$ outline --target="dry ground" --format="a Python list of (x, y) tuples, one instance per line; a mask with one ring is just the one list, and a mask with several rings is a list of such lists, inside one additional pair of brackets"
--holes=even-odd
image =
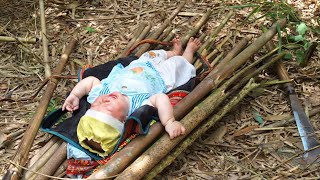
[[(320, 179), (319, 166), (315, 165), (302, 170), (294, 164), (284, 162), (293, 155), (301, 152), (302, 147), (295, 123), (263, 133), (257, 133), (252, 128), (241, 133), (244, 128), (258, 126), (258, 122), (255, 118), (257, 114), (263, 118), (262, 126), (281, 120), (288, 119), (291, 115), (288, 99), (280, 86), (271, 86), (256, 94), (247, 98), (182, 154), (178, 158), (174, 163), (167, 168), (157, 177), (167, 179), (289, 179), (305, 178)], [(92, 60), (94, 66), (115, 58), (128, 42), (139, 24), (144, 21), (150, 21), (153, 25), (153, 29), (160, 25), (177, 5), (177, 1), (110, 1), (102, 0), (82, 1), (78, 2), (84, 9), (77, 10), (73, 13), (67, 1), (50, 0), (45, 3), (49, 44), (50, 62), (51, 69), (55, 67), (66, 45), (74, 34), (81, 34), (82, 38), (70, 57), (77, 65), (84, 64)], [(44, 69), (38, 58), (43, 56), (41, 40), (24, 46), (17, 43), (0, 42), (0, 96), (18, 99), (30, 96), (39, 86), (44, 79)], [(6, 145), (1, 144), (5, 135), (15, 132), (23, 132), (32, 120), (33, 115), (43, 91), (32, 101), (18, 102), (0, 101), (0, 108), (0, 178), (8, 166), (9, 162), (22, 138), (22, 134), (14, 138)], [(40, 26), (38, 1), (24, 0), (0, 1), (0, 36), (32, 37), (40, 39)], [(295, 87), (301, 101), (308, 111), (320, 106), (320, 90), (319, 86), (320, 72), (320, 53), (318, 48), (305, 68), (299, 67), (295, 59), (290, 60), (285, 63), (291, 77), (295, 79)], [(192, 0), (185, 5), (182, 12), (204, 13), (207, 8), (213, 8), (213, 13), (207, 24), (201, 31), (205, 32), (217, 27), (228, 11), (228, 6), (248, 4), (246, 1), (198, 1)], [(237, 40), (246, 35), (250, 34), (257, 38), (261, 31), (260, 26), (271, 24), (267, 19), (261, 19), (245, 26), (238, 26), (250, 12), (251, 8), (236, 9), (236, 13), (217, 37), (217, 43), (230, 32), (234, 33), (231, 39)], [(293, 0), (288, 2), (298, 11), (300, 17), (310, 26), (319, 29), (319, 2), (310, 0), (306, 1)], [(174, 19), (172, 24), (177, 34), (183, 35), (200, 17), (196, 15), (188, 16), (179, 15)], [(59, 107), (65, 95), (74, 85), (76, 81), (68, 80), (61, 80), (54, 94), (50, 108)], [(48, 136), (39, 132), (30, 155), (43, 145)], [(310, 118), (317, 136), (320, 137), (320, 113)], [(275, 75), (271, 72), (266, 71), (258, 77), (262, 80), (269, 80), (276, 79)], [(308, 31), (308, 39), (319, 43), (319, 34)], [(66, 75), (75, 75), (76, 71), (68, 64), (62, 74)], [(229, 41), (222, 49), (227, 52), (232, 45)], [(93, 7), (103, 9), (92, 11), (87, 9)], [(83, 21), (79, 19), (94, 19), (89, 21)], [(105, 20), (96, 20), (100, 18), (105, 18)]]

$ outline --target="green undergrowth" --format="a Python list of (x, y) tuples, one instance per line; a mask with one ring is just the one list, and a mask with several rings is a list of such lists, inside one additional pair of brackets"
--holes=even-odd
[(305, 55), (310, 47), (311, 43), (306, 37), (311, 30), (314, 33), (318, 33), (316, 28), (312, 27), (307, 27), (306, 23), (302, 21), (299, 17), (299, 12), (293, 7), (284, 0), (276, 1), (259, 1), (256, 0), (252, 1), (248, 1), (248, 3), (243, 5), (233, 6), (229, 8), (237, 9), (250, 8), (250, 13), (242, 20), (241, 25), (247, 25), (263, 19), (266, 19), (274, 22), (280, 19), (285, 18), (287, 21), (287, 28), (282, 29), (278, 28), (278, 44), (280, 48), (279, 51), (283, 51), (285, 49), (290, 50), (291, 53), (286, 55), (283, 59), (290, 59), (294, 56), (297, 62), (301, 64), (305, 62)]

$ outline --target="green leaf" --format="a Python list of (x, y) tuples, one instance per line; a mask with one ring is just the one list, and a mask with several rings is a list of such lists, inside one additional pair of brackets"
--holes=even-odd
[(290, 53), (289, 53), (285, 54), (285, 56), (283, 58), (283, 59), (288, 60), (292, 59), (292, 54)]
[(310, 48), (311, 43), (307, 41), (306, 40), (303, 46), (305, 50), (308, 50), (309, 46)]
[(86, 27), (85, 30), (91, 33), (97, 32), (96, 31), (94, 28), (90, 27)]
[(304, 35), (308, 28), (307, 27), (305, 23), (301, 22), (297, 27), (296, 30), (299, 34), (300, 35)]
[(299, 63), (303, 63), (304, 61), (304, 51), (300, 50), (297, 50), (296, 53), (296, 58)]
[(298, 36), (294, 36), (294, 41), (297, 42), (305, 40), (303, 39), (305, 38), (301, 35), (296, 35)]

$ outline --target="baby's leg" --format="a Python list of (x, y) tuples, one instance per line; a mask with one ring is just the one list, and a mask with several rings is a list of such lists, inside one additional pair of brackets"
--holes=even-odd
[(187, 46), (182, 56), (190, 63), (192, 63), (194, 54), (199, 48), (201, 44), (200, 40), (197, 38), (195, 38), (191, 37), (188, 42)]
[(172, 43), (173, 41), (173, 49), (169, 51), (166, 51), (167, 55), (167, 59), (168, 59), (174, 56), (181, 56), (182, 54), (182, 49), (181, 38), (180, 40), (179, 36), (177, 36), (173, 39)]

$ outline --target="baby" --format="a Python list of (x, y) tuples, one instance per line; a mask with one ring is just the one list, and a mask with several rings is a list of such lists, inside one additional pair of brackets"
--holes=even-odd
[(77, 129), (77, 133), (80, 145), (96, 153), (102, 156), (106, 156), (112, 151), (121, 135), (126, 118), (136, 109), (146, 104), (157, 108), (160, 120), (166, 131), (172, 139), (184, 133), (185, 129), (179, 121), (175, 121), (173, 114), (173, 109), (168, 96), (164, 94), (177, 87), (184, 84), (191, 78), (195, 76), (195, 68), (190, 63), (196, 50), (200, 47), (200, 41), (196, 38), (190, 38), (184, 52), (182, 54), (182, 47), (180, 37), (176, 37), (173, 41), (173, 48), (171, 51), (155, 50), (144, 53), (138, 60), (132, 62), (124, 68), (120, 63), (113, 68), (108, 77), (101, 81), (93, 76), (88, 77), (80, 81), (73, 89), (65, 101), (62, 107), (63, 110), (73, 111), (79, 109), (79, 101), (83, 96), (88, 95), (87, 101), (91, 103), (91, 107), (80, 120)]

